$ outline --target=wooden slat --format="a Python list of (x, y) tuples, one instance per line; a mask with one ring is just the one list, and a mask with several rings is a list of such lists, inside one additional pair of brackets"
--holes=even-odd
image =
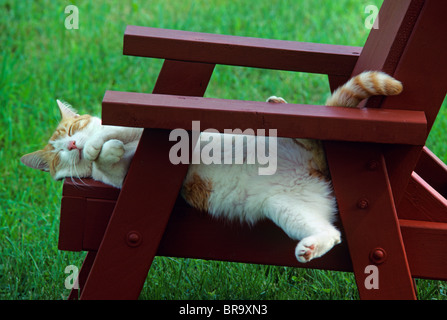
[(447, 280), (447, 269), (446, 265), (447, 259), (447, 223), (432, 222), (408, 220), (398, 220), (401, 226), (401, 230), (407, 252), (408, 261), (410, 265), (413, 277), (443, 280)]
[[(306, 264), (301, 264), (295, 260), (294, 253), (296, 242), (290, 239), (277, 227), (268, 221), (261, 222), (252, 227), (243, 224), (226, 222), (215, 219), (205, 213), (199, 212), (188, 206), (182, 199), (178, 199), (173, 211), (158, 249), (156, 255), (178, 257), (280, 265), (304, 268), (313, 268), (340, 271), (353, 271), (346, 242), (344, 238), (342, 244), (336, 246), (323, 258), (314, 260)], [(411, 271), (413, 277), (438, 279), (447, 280), (447, 269), (444, 264), (447, 259), (447, 234), (446, 223), (439, 223), (403, 219), (399, 219), (400, 226)], [(85, 245), (75, 250), (97, 250), (114, 208), (106, 201), (98, 201), (96, 208), (98, 220), (87, 219), (71, 233)], [(81, 198), (73, 198), (70, 203), (73, 209), (70, 213), (73, 220), (79, 219), (79, 211), (86, 200)], [(62, 250), (71, 250), (71, 247), (63, 247)], [(223, 237), (226, 242), (220, 242)]]
[(156, 83), (153, 92), (160, 94), (173, 94), (183, 96), (203, 96), (206, 90), (215, 66), (214, 64), (195, 63), (169, 60), (165, 60), (163, 64), (162, 69)]
[(289, 41), (212, 34), (135, 26), (127, 26), (124, 37), (124, 54), (131, 55), (174, 60), (230, 65), (303, 72), (337, 75), (350, 75), (361, 52), (362, 48), (358, 47)]
[(278, 129), (277, 136), (286, 137), (313, 138), (315, 139), (388, 143), (417, 144), (423, 144), (426, 138), (425, 117), (422, 112), (412, 112), (401, 110), (352, 109), (348, 108), (323, 106), (288, 104), (273, 104), (262, 102), (242, 101), (192, 97), (183, 97), (164, 95), (107, 91), (103, 100), (103, 112), (102, 117), (104, 124), (137, 127), (145, 127), (169, 129), (182, 128), (186, 130), (191, 130), (193, 121), (200, 120), (201, 131), (212, 127), (223, 133), (225, 129)]
[(81, 195), (77, 197), (71, 197), (63, 196), (61, 202), (61, 212), (59, 232), (58, 247), (61, 250), (79, 251), (83, 250), (83, 231), (85, 223), (85, 219), (87, 212), (87, 203), (85, 198)]
[(445, 197), (447, 197), (447, 165), (425, 146), (422, 151), (417, 165), (415, 169), (418, 175), (428, 183), (432, 187)]
[(110, 213), (114, 210), (116, 202), (112, 200), (94, 199), (89, 198), (87, 201), (87, 208), (86, 225), (83, 232), (83, 249), (88, 251), (91, 250), (98, 250), (101, 242), (102, 237), (98, 239), (97, 234), (101, 234), (104, 235), (107, 225), (102, 221), (110, 219)]
[(204, 212), (200, 212), (192, 208), (179, 198), (175, 206), (156, 255), (215, 260), (261, 264), (266, 264), (343, 271), (352, 271), (352, 267), (346, 241), (336, 246), (322, 259), (316, 259), (304, 264), (297, 261), (295, 255), (295, 248), (298, 242), (289, 238), (282, 230), (269, 220), (260, 221), (254, 227), (244, 223), (216, 219)]
[(114, 200), (119, 196), (120, 190), (111, 186), (95, 180), (93, 179), (65, 179), (63, 187), (62, 195), (68, 197), (81, 197), (97, 199), (110, 200)]
[(398, 208), (398, 214), (400, 219), (422, 220), (426, 221), (441, 222), (447, 223), (447, 200), (439, 193), (420, 177), (417, 173), (413, 172), (409, 183), (407, 187), (403, 198)]

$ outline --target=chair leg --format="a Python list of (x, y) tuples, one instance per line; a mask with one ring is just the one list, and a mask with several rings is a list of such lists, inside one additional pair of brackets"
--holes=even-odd
[(326, 142), (325, 147), (335, 192), (338, 201), (339, 211), (351, 257), (359, 293), (361, 299), (416, 299), (415, 289), (408, 263), (393, 198), (385, 162), (380, 146), (371, 144), (348, 143), (338, 142)]
[(172, 142), (169, 142), (169, 131), (156, 129), (145, 129), (138, 148), (133, 160), (113, 213), (84, 288), (81, 294), (81, 299), (137, 299), (144, 283), (149, 269), (168, 221), (187, 169), (187, 165), (174, 165), (169, 162), (168, 154)]
[[(137, 150), (130, 167), (124, 184), (85, 286), (81, 294), (81, 299), (134, 299), (138, 298), (168, 221), (182, 183), (187, 171), (187, 165), (173, 165), (168, 158), (169, 152), (172, 142), (169, 142), (169, 130), (145, 129)], [(214, 64), (207, 64), (171, 61), (166, 60), (163, 66), (154, 89), (154, 93), (203, 96), (214, 69)], [(193, 147), (196, 143), (191, 136), (190, 142)]]

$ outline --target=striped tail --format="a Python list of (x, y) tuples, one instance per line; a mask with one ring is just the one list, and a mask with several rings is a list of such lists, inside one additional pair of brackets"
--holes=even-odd
[(375, 95), (383, 95), (387, 96), (400, 94), (403, 88), (402, 83), (385, 73), (376, 71), (366, 71), (352, 78), (345, 84), (337, 89), (326, 102), (326, 105), (330, 106), (355, 107), (363, 100)]

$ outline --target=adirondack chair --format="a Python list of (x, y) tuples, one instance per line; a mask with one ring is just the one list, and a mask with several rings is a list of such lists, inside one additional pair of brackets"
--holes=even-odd
[[(102, 106), (104, 124), (145, 128), (122, 190), (89, 180), (89, 186), (79, 185), (70, 180), (64, 182), (61, 212), (59, 246), (61, 250), (88, 251), (79, 276), (80, 290), (73, 290), (69, 299), (116, 299), (137, 299), (155, 255), (291, 266), (354, 272), (361, 299), (416, 299), (414, 277), (447, 280), (447, 168), (424, 144), (445, 96), (447, 87), (447, 42), (445, 38), (447, 2), (434, 0), (385, 0), (379, 14), (379, 29), (372, 29), (364, 48), (239, 37), (131, 26), (127, 27), (124, 37), (124, 54), (165, 59), (152, 94), (106, 91)], [(169, 131), (176, 128), (191, 130), (192, 120), (200, 120), (201, 128), (215, 128), (222, 132), (227, 128), (278, 129), (278, 136), (310, 138), (323, 140), (338, 205), (343, 242), (324, 256), (305, 264), (298, 263), (293, 254), (296, 243), (270, 221), (261, 222), (251, 229), (243, 225), (219, 222), (189, 207), (178, 195), (188, 166), (171, 164), (167, 155), (174, 142), (168, 140)], [(404, 82), (404, 91), (400, 96), (364, 100), (362, 110), (302, 104), (272, 105), (266, 103), (202, 98), (216, 64), (327, 74), (331, 91), (363, 70), (382, 70)], [(370, 270), (367, 266), (375, 266), (379, 281), (378, 289), (367, 285)], [(191, 146), (196, 142), (196, 135), (190, 134)]]

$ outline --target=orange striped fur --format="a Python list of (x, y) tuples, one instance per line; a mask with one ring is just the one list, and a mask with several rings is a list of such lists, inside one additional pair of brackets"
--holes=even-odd
[(403, 88), (402, 83), (385, 73), (377, 71), (366, 71), (352, 78), (345, 84), (336, 90), (328, 100), (327, 99), (326, 105), (331, 106), (338, 106), (355, 108), (363, 100), (371, 96), (378, 95), (384, 95), (388, 96), (400, 94)]
[(197, 173), (194, 173), (191, 179), (187, 179), (184, 184), (181, 192), (184, 198), (189, 204), (198, 209), (202, 211), (208, 211), (209, 205), (209, 198), (211, 194), (212, 190), (212, 184), (210, 180), (201, 178)]

